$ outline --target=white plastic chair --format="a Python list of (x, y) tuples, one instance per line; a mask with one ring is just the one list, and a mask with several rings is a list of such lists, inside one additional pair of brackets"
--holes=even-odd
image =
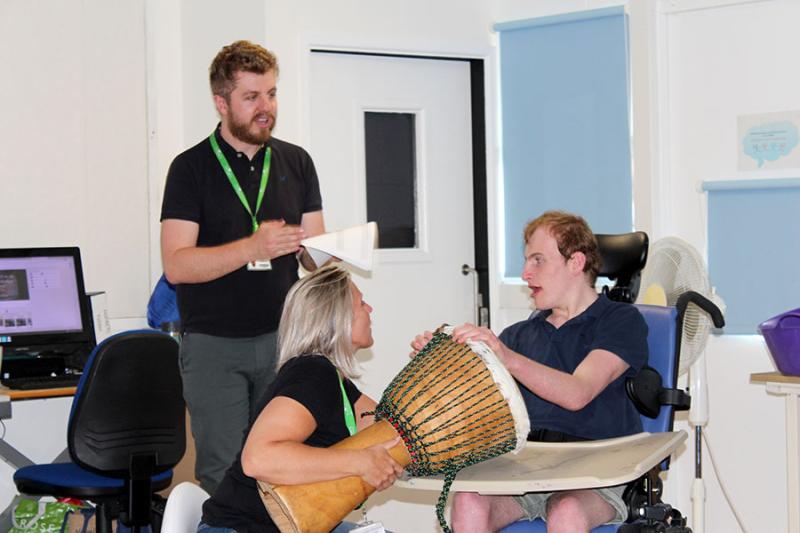
[(195, 533), (202, 517), (202, 504), (211, 496), (196, 484), (189, 482), (182, 482), (172, 490), (168, 497), (161, 528), (162, 533)]

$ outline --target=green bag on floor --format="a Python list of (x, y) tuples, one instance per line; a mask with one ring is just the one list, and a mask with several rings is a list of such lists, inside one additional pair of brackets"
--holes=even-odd
[(15, 508), (12, 517), (12, 527), (8, 533), (60, 533), (66, 515), (68, 511), (80, 509), (81, 507), (76, 505), (58, 502), (47, 502), (21, 499)]

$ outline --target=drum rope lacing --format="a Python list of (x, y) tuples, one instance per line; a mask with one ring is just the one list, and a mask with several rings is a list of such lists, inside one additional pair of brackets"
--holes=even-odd
[[(401, 437), (411, 458), (408, 470), (414, 476), (444, 475), (444, 483), (436, 507), (437, 519), (445, 533), (452, 533), (444, 518), (444, 510), (452, 483), (461, 469), (514, 450), (517, 444), (513, 418), (501, 416), (497, 411), (506, 403), (502, 396), (497, 400), (485, 401), (486, 395), (497, 391), (489, 372), (485, 372), (485, 378), (465, 383), (466, 378), (474, 375), (473, 369), (482, 363), (477, 356), (459, 364), (452, 363), (458, 358), (447, 356), (463, 354), (470, 347), (452, 343), (434, 365), (425, 360), (440, 351), (439, 346), (452, 339), (450, 335), (440, 332), (408, 363), (411, 369), (427, 369), (422, 379), (418, 379), (413, 371), (401, 373), (391, 381), (375, 410), (375, 419), (388, 421)], [(421, 435), (417, 428), (426, 428), (425, 424), (447, 414), (452, 405), (466, 402), (486, 403), (470, 412), (452, 416), (432, 430), (431, 435)], [(415, 418), (415, 414), (406, 415), (410, 405), (422, 400), (424, 392), (431, 396), (415, 407), (417, 412), (441, 403), (440, 407), (421, 419)], [(485, 446), (479, 451), (470, 451), (460, 456), (437, 460), (437, 456), (448, 455), (452, 452), (481, 443)], [(497, 438), (497, 428), (505, 428), (508, 436), (497, 442), (486, 442), (490, 438)], [(443, 445), (455, 437), (462, 438), (460, 443), (448, 446)], [(413, 389), (421, 383), (425, 385), (414, 393)], [(453, 386), (441, 386), (450, 382)], [(430, 390), (439, 390), (432, 394)]]

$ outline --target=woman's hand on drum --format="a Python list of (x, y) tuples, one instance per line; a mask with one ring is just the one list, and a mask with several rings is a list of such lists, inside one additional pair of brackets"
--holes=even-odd
[(412, 348), (412, 352), (409, 353), (409, 357), (414, 358), (420, 350), (432, 339), (433, 335), (432, 331), (426, 331), (421, 334), (416, 336), (410, 344)]
[(452, 337), (455, 342), (462, 343), (469, 341), (480, 341), (490, 348), (503, 364), (507, 364), (508, 349), (504, 343), (489, 329), (485, 327), (479, 327), (471, 323), (467, 323), (454, 328)]
[(391, 456), (388, 451), (395, 446), (402, 442), (399, 436), (394, 439), (368, 447), (362, 450), (363, 454), (360, 467), (360, 477), (370, 485), (379, 491), (383, 490), (391, 486), (399, 475), (402, 473), (403, 469)]

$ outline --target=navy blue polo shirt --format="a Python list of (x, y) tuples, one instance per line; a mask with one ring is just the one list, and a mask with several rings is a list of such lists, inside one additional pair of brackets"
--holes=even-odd
[(572, 412), (541, 398), (520, 384), (520, 388), (527, 407), (532, 429), (548, 429), (591, 440), (623, 436), (641, 432), (642, 428), (639, 414), (625, 393), (625, 380), (633, 376), (647, 363), (648, 353), (647, 336), (648, 328), (642, 316), (633, 305), (613, 301), (601, 296), (582, 313), (557, 328), (545, 320), (553, 312), (549, 310), (536, 313), (526, 320), (508, 327), (501, 333), (500, 338), (509, 348), (537, 362), (571, 374), (592, 350), (603, 349), (614, 353), (628, 364), (629, 368), (583, 409)]

